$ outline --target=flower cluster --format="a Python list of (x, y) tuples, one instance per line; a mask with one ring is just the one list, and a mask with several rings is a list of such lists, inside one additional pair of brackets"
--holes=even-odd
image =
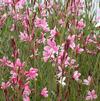
[[(43, 0), (43, 2), (39, 2), (42, 0), (2, 0), (3, 5), (0, 4), (0, 59), (0, 89), (4, 92), (0, 92), (0, 94), (4, 96), (6, 101), (34, 101), (32, 100), (39, 101), (49, 100), (58, 101), (71, 101), (76, 100), (74, 101), (82, 100), (80, 101), (89, 100), (96, 100), (100, 99), (98, 94), (99, 82), (99, 72), (100, 62), (99, 64), (100, 56), (100, 38), (99, 31), (100, 27), (98, 23), (99, 17), (98, 18), (93, 14), (91, 12), (92, 6), (91, 8), (92, 2), (87, 0)], [(0, 101), (3, 100), (1, 96)]]

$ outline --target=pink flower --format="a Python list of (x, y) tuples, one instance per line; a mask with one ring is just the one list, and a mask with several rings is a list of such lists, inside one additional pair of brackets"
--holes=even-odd
[(50, 31), (49, 30), (48, 25), (46, 21), (46, 18), (42, 19), (37, 17), (37, 19), (35, 21), (35, 27), (41, 28), (42, 29), (46, 32)]
[(57, 34), (56, 27), (50, 31), (51, 37), (55, 37)]
[(51, 0), (47, 2), (47, 8), (50, 9), (52, 8), (53, 4), (53, 0)]
[(58, 60), (58, 64), (61, 65), (63, 55), (64, 51), (64, 49), (61, 49), (61, 52), (59, 52)]
[(75, 64), (76, 60), (74, 59), (70, 59), (70, 64), (73, 65)]
[(14, 69), (18, 69), (19, 67), (22, 68), (24, 67), (25, 62), (21, 62), (21, 61), (18, 57), (14, 63), (12, 62), (7, 65), (8, 66)]
[(25, 4), (26, 0), (18, 0), (17, 4), (16, 2), (16, 7), (19, 8), (23, 8), (23, 7)]
[(60, 50), (58, 58), (58, 64), (61, 65), (63, 59), (64, 59), (64, 63), (65, 67), (73, 65), (75, 62), (75, 60), (70, 58), (68, 55), (68, 53), (65, 54), (65, 58), (63, 58), (64, 52), (64, 44), (61, 48), (60, 46)]
[(72, 49), (76, 48), (75, 47), (75, 35), (69, 35), (67, 39), (68, 39), (69, 43), (69, 47)]
[(44, 47), (43, 56), (44, 61), (47, 62), (49, 58), (54, 58), (54, 54), (58, 53), (58, 47), (56, 46), (56, 42), (54, 40), (48, 39), (47, 42), (47, 46)]
[(79, 71), (74, 71), (72, 78), (77, 81), (78, 81), (80, 76), (81, 76), (81, 73), (77, 72)]
[(85, 22), (84, 24), (83, 19), (81, 19), (81, 20), (77, 22), (77, 26), (76, 26), (78, 30), (82, 30), (85, 26)]
[(91, 85), (90, 84), (92, 80), (91, 76), (88, 76), (88, 78), (83, 80), (83, 84), (87, 85)]
[(46, 14), (47, 10), (45, 9), (43, 10), (41, 10), (40, 14), (41, 12), (41, 16), (46, 17), (48, 15)]
[(94, 35), (89, 34), (86, 38), (85, 44), (88, 45), (86, 44), (92, 43), (96, 44), (97, 42), (97, 37), (98, 36)]
[(44, 48), (43, 55), (44, 62), (47, 62), (50, 57), (51, 57), (52, 53), (52, 51), (50, 47), (49, 46), (45, 46)]
[(4, 56), (1, 60), (0, 58), (0, 63), (2, 66), (6, 66), (10, 63), (12, 62), (10, 61)]
[(9, 81), (8, 82), (4, 83), (6, 82), (2, 82), (1, 87), (1, 89), (7, 89), (11, 84)]
[(12, 11), (13, 19), (16, 20), (22, 20), (22, 15), (19, 13), (14, 12), (16, 11)]
[(44, 3), (40, 3), (38, 6), (40, 13), (44, 10), (45, 10), (45, 4)]
[(17, 79), (18, 75), (15, 71), (11, 71), (10, 73), (11, 75), (10, 79), (13, 84), (16, 84), (18, 81), (18, 77)]
[(79, 47), (81, 46), (78, 44), (75, 48), (76, 53), (80, 54), (81, 53), (85, 50), (84, 49)]
[(65, 66), (66, 66), (70, 65), (69, 60), (70, 62), (70, 58), (71, 57), (67, 56), (65, 62)]
[(22, 63), (18, 57), (15, 62), (15, 67), (24, 67), (24, 62)]
[(58, 23), (62, 26), (64, 26), (64, 22), (63, 19), (60, 19)]
[(25, 84), (24, 86), (23, 97), (23, 101), (30, 101), (29, 95), (31, 94), (31, 91), (29, 87), (29, 84)]
[[(26, 30), (29, 28), (29, 20), (27, 16), (27, 15), (24, 17), (23, 18), (22, 24)], [(25, 32), (25, 31), (24, 30), (24, 32)]]
[(46, 17), (47, 16), (46, 12), (47, 14), (47, 9), (45, 9), (45, 4), (44, 3), (40, 3), (38, 7), (39, 7), (39, 11), (40, 11), (42, 17)]
[(30, 70), (25, 72), (25, 74), (27, 78), (27, 80), (36, 79), (36, 78), (38, 75), (37, 71), (38, 73), (38, 69), (36, 68), (30, 68)]
[(24, 30), (23, 34), (21, 31), (19, 36), (21, 41), (25, 41), (28, 42), (32, 41), (32, 36), (27, 34)]
[(95, 100), (97, 98), (97, 94), (96, 94), (95, 90), (91, 90), (93, 91), (88, 91), (88, 93), (86, 97), (86, 100)]
[(84, 5), (83, 4), (83, 0), (75, 0), (71, 2), (69, 6), (70, 7), (68, 7), (70, 12), (69, 13), (73, 12), (78, 13), (80, 13), (80, 11), (83, 7)]
[(47, 41), (47, 45), (51, 48), (52, 48), (54, 52), (58, 52), (58, 46), (57, 48), (56, 43), (54, 39), (48, 39)]
[(13, 1), (11, 0), (4, 0), (2, 1), (6, 4), (13, 4)]
[(4, 10), (4, 6), (0, 6), (0, 11), (3, 11)]
[(42, 89), (41, 94), (43, 97), (48, 97), (48, 92), (46, 87)]

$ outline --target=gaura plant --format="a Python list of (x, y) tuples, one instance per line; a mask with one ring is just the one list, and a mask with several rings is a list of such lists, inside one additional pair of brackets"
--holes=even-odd
[(99, 21), (100, 16), (96, 16), (96, 12), (94, 4), (92, 0), (46, 0), (42, 1), (38, 0), (2, 0), (0, 7), (0, 97), (0, 101), (87, 101), (85, 100), (92, 101), (100, 101), (100, 74), (99, 76), (100, 68), (100, 30)]

